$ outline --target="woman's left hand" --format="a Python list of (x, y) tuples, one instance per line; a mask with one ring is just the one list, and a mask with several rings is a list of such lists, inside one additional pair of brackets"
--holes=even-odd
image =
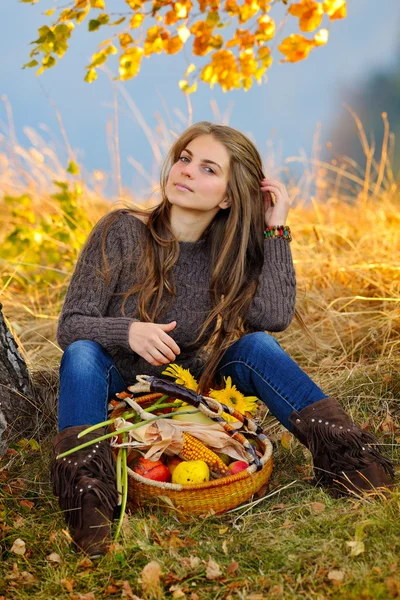
[[(282, 225), (285, 225), (290, 207), (289, 197), (285, 186), (280, 181), (269, 179), (263, 179), (261, 182), (261, 191), (263, 191), (265, 208), (264, 217), (266, 227)], [(271, 196), (271, 192), (275, 195), (275, 200), (273, 201)]]

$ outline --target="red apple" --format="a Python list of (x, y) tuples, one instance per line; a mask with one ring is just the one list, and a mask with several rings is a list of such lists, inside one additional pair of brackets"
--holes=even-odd
[(161, 464), (146, 472), (143, 476), (149, 479), (162, 482), (169, 482), (171, 479), (171, 474), (167, 466), (163, 464)]
[(170, 481), (171, 475), (169, 469), (163, 464), (161, 460), (154, 461), (150, 460), (141, 457), (134, 462), (134, 466), (133, 470), (142, 476), (153, 480), (166, 482)]
[(239, 461), (239, 460), (231, 463), (228, 467), (232, 474), (235, 474), (240, 472), (248, 468), (249, 464), (244, 461)]

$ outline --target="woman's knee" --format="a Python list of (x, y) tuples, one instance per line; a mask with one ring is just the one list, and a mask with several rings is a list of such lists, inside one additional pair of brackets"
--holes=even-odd
[(91, 340), (78, 340), (68, 345), (64, 352), (61, 360), (60, 369), (68, 368), (73, 370), (86, 372), (97, 364), (99, 360), (104, 360), (106, 353), (103, 347), (99, 344)]
[(278, 341), (271, 335), (265, 332), (261, 331), (250, 333), (243, 336), (239, 341), (241, 347), (251, 349), (259, 348), (275, 350), (281, 347)]

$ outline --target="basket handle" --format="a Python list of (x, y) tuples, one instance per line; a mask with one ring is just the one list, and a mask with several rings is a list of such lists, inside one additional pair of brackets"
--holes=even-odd
[[(256, 453), (255, 449), (246, 437), (236, 429), (231, 426), (221, 415), (223, 411), (230, 414), (238, 420), (246, 431), (255, 435), (261, 440), (265, 440), (266, 437), (261, 427), (251, 418), (243, 415), (234, 409), (225, 405), (212, 398), (197, 393), (179, 384), (153, 376), (142, 375), (138, 375), (137, 378), (141, 387), (140, 391), (148, 391), (156, 393), (161, 393), (170, 397), (180, 399), (197, 408), (207, 416), (220, 423), (228, 434), (243, 445), (246, 451), (252, 458), (258, 470), (262, 469), (263, 465)], [(131, 391), (139, 391), (139, 385), (127, 388)], [(142, 387), (145, 383), (147, 390)]]

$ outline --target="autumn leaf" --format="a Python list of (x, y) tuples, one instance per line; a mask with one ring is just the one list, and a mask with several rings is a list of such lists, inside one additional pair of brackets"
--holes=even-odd
[(87, 557), (82, 558), (77, 564), (77, 568), (80, 569), (85, 569), (93, 567), (93, 562)]
[(13, 542), (13, 544), (10, 551), (17, 555), (24, 555), (26, 552), (26, 546), (25, 542), (22, 539), (18, 538)]
[(310, 506), (313, 513), (314, 514), (319, 514), (325, 511), (326, 507), (326, 505), (320, 502), (312, 502)]
[(339, 585), (341, 584), (344, 578), (345, 573), (341, 570), (330, 570), (327, 575), (328, 579), (332, 581), (334, 584)]
[(281, 439), (281, 443), (282, 447), (286, 449), (290, 449), (293, 439), (293, 438), (292, 434), (288, 431), (283, 431), (282, 434)]
[(330, 20), (341, 19), (345, 18), (347, 13), (346, 0), (325, 0), (323, 3), (323, 11), (329, 15)]
[(53, 552), (47, 556), (47, 560), (51, 563), (58, 564), (62, 564), (62, 558), (59, 553)]
[(214, 580), (219, 578), (222, 576), (222, 572), (220, 567), (218, 563), (213, 560), (214, 559), (209, 558), (208, 562), (206, 564), (206, 578), (210, 580)]
[(307, 32), (314, 31), (321, 23), (324, 12), (322, 4), (313, 0), (301, 0), (299, 3), (291, 5), (288, 10), (289, 13), (300, 18), (299, 25), (301, 31)]
[(140, 68), (140, 63), (142, 59), (143, 53), (143, 49), (138, 47), (133, 47), (127, 49), (120, 57), (119, 72), (121, 80), (127, 80), (135, 76), (139, 72)]
[(27, 500), (22, 500), (19, 502), (20, 506), (30, 509), (32, 509), (34, 506), (34, 502)]
[(296, 62), (305, 59), (308, 55), (311, 50), (314, 46), (313, 40), (309, 40), (303, 36), (298, 34), (292, 34), (283, 40), (281, 44), (277, 47), (279, 51), (286, 56), (285, 60), (280, 62)]
[(162, 573), (160, 564), (155, 561), (151, 561), (144, 567), (142, 571), (140, 576), (140, 580), (142, 587), (143, 593), (146, 598), (151, 598), (153, 597), (158, 599), (162, 597), (162, 592), (160, 584), (161, 577)]
[(62, 578), (60, 582), (67, 592), (72, 592), (72, 591), (76, 584), (76, 581), (70, 578)]
[(347, 541), (345, 544), (351, 548), (351, 556), (357, 556), (365, 551), (365, 547), (364, 542), (363, 542), (359, 540), (354, 540), (356, 541)]
[(232, 576), (237, 570), (239, 568), (239, 564), (237, 561), (233, 561), (227, 566), (226, 573), (228, 576)]

